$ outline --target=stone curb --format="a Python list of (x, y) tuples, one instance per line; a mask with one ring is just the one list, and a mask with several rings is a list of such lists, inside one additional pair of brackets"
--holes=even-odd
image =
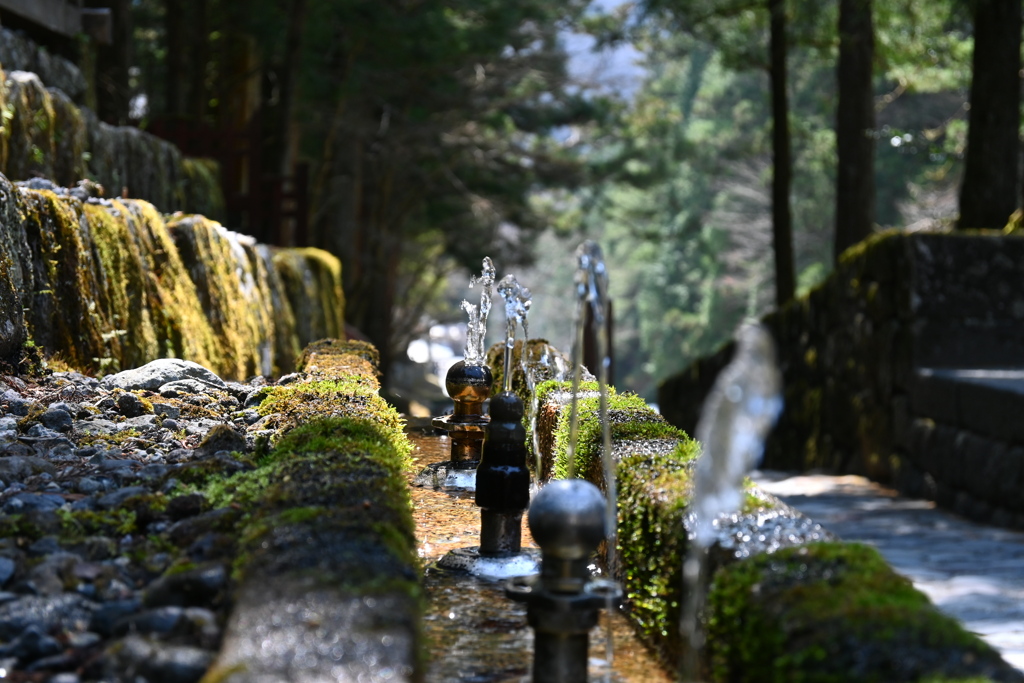
[(374, 350), (368, 345), (327, 340), (311, 344), (300, 358), (301, 380), (267, 390), (262, 400), (278, 415), (273, 451), (260, 458), (260, 467), (226, 482), (227, 494), (237, 494), (251, 514), (239, 532), (241, 539), (235, 574), (240, 583), (218, 659), (203, 679), (204, 683), (271, 681), (410, 681), (421, 679), (419, 623), (421, 615), (419, 574), (410, 504), (402, 472), (409, 450), (398, 414), (378, 396)]

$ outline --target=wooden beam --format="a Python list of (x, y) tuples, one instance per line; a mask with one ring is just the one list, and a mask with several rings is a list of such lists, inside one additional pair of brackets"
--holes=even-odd
[(0, 10), (6, 10), (49, 30), (67, 36), (73, 36), (81, 32), (82, 28), (80, 2), (76, 0), (0, 0)]

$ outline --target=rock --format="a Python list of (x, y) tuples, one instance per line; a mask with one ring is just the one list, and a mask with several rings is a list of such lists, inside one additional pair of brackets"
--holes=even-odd
[(157, 391), (163, 398), (175, 398), (183, 394), (204, 394), (211, 391), (221, 389), (220, 387), (208, 384), (198, 380), (190, 379), (183, 379), (167, 383), (159, 387)]
[[(121, 506), (129, 499), (136, 496), (148, 494), (149, 492), (146, 487), (138, 486), (132, 486), (119, 489), (104, 496), (98, 500), (98, 505), (101, 509), (108, 510), (112, 510)], [(122, 461), (130, 463), (131, 461)]]
[(14, 657), (23, 662), (30, 662), (38, 659), (56, 654), (63, 649), (60, 643), (54, 638), (48, 635), (35, 624), (32, 624), (22, 633), (12, 641), (4, 646), (0, 646), (0, 657)]
[(153, 402), (153, 410), (155, 414), (164, 418), (165, 418), (165, 423), (167, 418), (174, 420), (180, 417), (180, 409), (169, 404), (165, 403), (159, 403)]
[(165, 476), (170, 469), (169, 466), (162, 464), (148, 464), (137, 472), (138, 478), (146, 482), (156, 482)]
[(205, 436), (212, 428), (223, 424), (223, 422), (207, 418), (201, 418), (201, 419), (190, 421), (185, 425), (185, 431), (188, 436)]
[(6, 442), (0, 441), (0, 457), (9, 456), (19, 456), (24, 457), (29, 456), (34, 452), (26, 444), (16, 441)]
[(134, 681), (142, 679), (150, 683), (196, 683), (201, 679), (212, 664), (214, 659), (213, 653), (195, 647), (167, 645), (150, 641), (135, 635), (130, 635), (108, 647), (104, 656), (104, 670), (107, 679), (118, 681)]
[(27, 416), (34, 402), (24, 399), (18, 394), (12, 390), (6, 390), (0, 397), (0, 407), (4, 408), (6, 413), (19, 416)]
[(155, 414), (143, 414), (125, 420), (123, 424), (130, 428), (142, 431), (147, 431), (155, 429), (160, 426), (160, 420)]
[(203, 512), (208, 506), (208, 502), (205, 496), (199, 493), (192, 493), (172, 498), (169, 502), (166, 511), (168, 515), (172, 520), (176, 521), (197, 516)]
[(200, 457), (214, 454), (221, 451), (236, 452), (245, 452), (247, 448), (245, 436), (228, 425), (220, 424), (211, 428), (196, 449), (196, 455)]
[(182, 380), (194, 380), (204, 386), (222, 389), (226, 387), (225, 382), (213, 372), (194, 362), (177, 359), (159, 359), (134, 370), (128, 370), (104, 377), (100, 383), (106, 389), (119, 388), (126, 390), (157, 390), (165, 384)]
[(22, 441), (30, 445), (35, 455), (48, 458), (52, 460), (72, 457), (75, 449), (74, 445), (69, 439), (65, 438), (54, 432), (55, 437), (50, 437), (46, 436), (38, 438), (26, 437), (22, 437)]
[(5, 431), (16, 431), (17, 429), (18, 420), (16, 418), (7, 416), (2, 416), (0, 419), (0, 432)]
[(227, 585), (227, 572), (224, 566), (219, 563), (171, 574), (165, 574), (151, 584), (144, 593), (143, 603), (150, 607), (176, 605), (181, 606), (208, 606), (217, 602), (222, 598), (222, 593)]
[(104, 490), (103, 482), (95, 478), (86, 476), (79, 479), (76, 485), (76, 488), (78, 492), (88, 495)]
[(26, 432), (26, 436), (35, 439), (43, 439), (47, 440), (52, 439), (57, 439), (61, 438), (61, 434), (54, 430), (48, 428), (42, 424), (37, 424), (32, 425)]
[(142, 606), (138, 599), (132, 598), (131, 599), (108, 601), (93, 612), (88, 629), (105, 637), (111, 636), (117, 623), (140, 610)]
[(54, 494), (49, 494), (22, 492), (8, 499), (4, 504), (3, 511), (8, 514), (23, 514), (34, 510), (53, 511), (59, 508), (64, 504), (64, 500), (62, 496)]
[(14, 576), (17, 566), (14, 560), (8, 557), (0, 556), (0, 587), (5, 586), (10, 579)]
[(103, 436), (112, 435), (124, 430), (126, 427), (110, 420), (99, 418), (93, 418), (91, 419), (78, 421), (74, 423), (74, 429), (82, 435), (97, 436)]
[(129, 633), (135, 633), (144, 635), (151, 634), (168, 635), (187, 625), (184, 614), (184, 609), (177, 606), (164, 606), (127, 615), (117, 620), (114, 625), (113, 636), (123, 636)]
[(147, 408), (139, 397), (130, 393), (125, 393), (118, 396), (116, 400), (118, 408), (123, 415), (127, 418), (133, 418), (138, 417), (147, 413)]
[(16, 481), (22, 481), (30, 476), (42, 473), (46, 473), (52, 475), (56, 473), (56, 469), (52, 463), (39, 457), (29, 456), (8, 455), (0, 458), (0, 478), (7, 482)]
[(50, 554), (56, 553), (60, 551), (60, 545), (58, 539), (54, 536), (45, 536), (31, 543), (27, 549), (27, 553), (29, 557), (43, 557)]
[(72, 427), (73, 421), (72, 414), (67, 410), (52, 406), (43, 413), (38, 418), (45, 427), (56, 432), (68, 432)]
[(14, 600), (0, 604), (0, 640), (10, 641), (34, 626), (47, 633), (57, 630), (76, 631), (85, 631), (92, 614), (97, 608), (96, 604), (78, 595), (65, 593), (54, 597), (24, 596)]

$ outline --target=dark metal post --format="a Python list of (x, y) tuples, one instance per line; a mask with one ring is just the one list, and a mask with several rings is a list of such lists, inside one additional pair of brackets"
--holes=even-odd
[(529, 506), (529, 489), (530, 475), (526, 465), (526, 434), (522, 422), (524, 411), (523, 402), (513, 392), (504, 392), (491, 399), (490, 419), (476, 476), (475, 502), (481, 509), (481, 529), (479, 551), (480, 556), (498, 557), (518, 554), (521, 549), (521, 522), (523, 511)]
[(590, 580), (588, 563), (601, 541), (605, 539), (605, 500), (599, 489), (583, 479), (552, 481), (537, 495), (530, 507), (529, 518), (530, 531), (542, 550), (541, 575), (513, 579), (505, 586), (508, 597), (528, 604), (527, 618), (535, 633), (533, 683), (586, 683), (589, 642), (589, 631), (597, 624), (599, 609), (621, 593), (615, 582)]

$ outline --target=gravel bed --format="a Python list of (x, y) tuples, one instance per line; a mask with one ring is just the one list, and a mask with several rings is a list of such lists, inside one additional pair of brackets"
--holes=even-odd
[(201, 482), (252, 468), (251, 455), (272, 432), (262, 427), (268, 418), (256, 411), (266, 380), (260, 376), (244, 384), (223, 381), (207, 369), (186, 361), (164, 360), (99, 380), (74, 372), (57, 372), (35, 381), (0, 375), (0, 672), (7, 680), (70, 683), (81, 681), (184, 683), (199, 680), (213, 661), (230, 606), (235, 539), (232, 532), (242, 512), (229, 506), (212, 508)]

